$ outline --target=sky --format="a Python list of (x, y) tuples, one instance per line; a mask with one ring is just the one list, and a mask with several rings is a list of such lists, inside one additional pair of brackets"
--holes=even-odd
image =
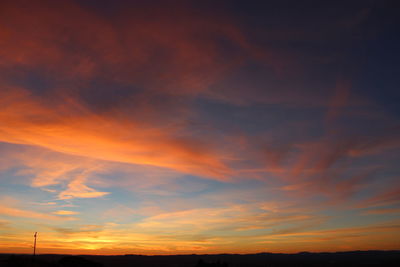
[(39, 1), (2, 0), (0, 4), (0, 253), (32, 253), (33, 233), (38, 231), (37, 253), (95, 254), (190, 254), (370, 250), (400, 249), (400, 70), (399, 1), (287, 1), (223, 1), (105, 1), (101, 0)]

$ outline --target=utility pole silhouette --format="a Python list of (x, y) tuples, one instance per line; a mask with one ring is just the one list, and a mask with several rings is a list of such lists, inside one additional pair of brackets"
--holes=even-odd
[(33, 256), (35, 256), (36, 252), (36, 246), (37, 232), (35, 232), (34, 237), (34, 241), (33, 252)]

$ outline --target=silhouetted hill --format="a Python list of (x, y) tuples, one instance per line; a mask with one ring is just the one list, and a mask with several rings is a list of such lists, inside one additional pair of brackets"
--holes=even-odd
[(105, 256), (85, 255), (76, 256), (66, 255), (36, 255), (34, 262), (31, 255), (22, 255), (0, 254), (0, 266), (9, 267), (68, 267), (140, 267), (248, 267), (333, 267), (337, 266), (344, 267), (396, 267), (400, 266), (400, 251), (354, 251), (352, 252), (320, 253), (311, 253), (305, 252), (294, 254), (278, 254), (272, 253), (244, 254), (194, 255), (149, 256), (137, 255)]

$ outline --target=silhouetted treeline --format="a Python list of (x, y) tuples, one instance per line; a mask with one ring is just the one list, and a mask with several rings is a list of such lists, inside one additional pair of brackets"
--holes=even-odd
[(105, 256), (85, 255), (77, 256), (55, 255), (38, 255), (33, 259), (31, 255), (20, 255), (0, 254), (0, 267), (11, 267), (117, 267), (294, 267), (367, 267), (400, 267), (400, 251), (356, 251), (354, 252), (320, 253), (309, 253), (305, 252), (296, 254), (282, 254), (266, 253), (242, 255), (234, 254), (206, 255), (182, 255), (160, 256), (127, 255), (123, 256)]

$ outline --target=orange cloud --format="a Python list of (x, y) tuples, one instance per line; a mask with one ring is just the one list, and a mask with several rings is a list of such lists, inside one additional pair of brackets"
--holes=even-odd
[[(5, 59), (0, 68), (7, 70), (8, 75), (0, 75), (2, 86), (0, 119), (5, 122), (0, 130), (0, 141), (37, 146), (68, 154), (109, 161), (149, 165), (169, 168), (181, 172), (202, 175), (225, 180), (231, 171), (222, 160), (226, 155), (215, 150), (212, 143), (203, 138), (193, 138), (185, 132), (184, 122), (191, 113), (191, 97), (207, 91), (210, 84), (223, 77), (225, 72), (238, 65), (243, 57), (251, 54), (252, 47), (240, 31), (226, 18), (214, 16), (207, 21), (195, 14), (188, 15), (193, 8), (185, 4), (174, 10), (175, 15), (167, 18), (162, 11), (143, 4), (127, 11), (122, 11), (119, 17), (104, 18), (73, 2), (63, 0), (56, 6), (50, 1), (43, 1), (40, 5), (19, 1), (4, 2), (1, 19), (3, 40), (0, 44), (0, 55)], [(36, 186), (48, 185), (63, 178), (71, 169), (58, 168), (33, 181)], [(36, 82), (20, 85), (24, 71), (38, 73), (41, 78), (48, 82), (46, 88), (31, 89)], [(219, 41), (222, 36), (236, 48), (235, 53), (226, 58), (221, 54)], [(98, 86), (91, 86), (96, 78), (100, 81)], [(86, 187), (86, 196), (93, 195)], [(143, 12), (151, 7), (152, 13)], [(119, 89), (129, 86), (130, 90)], [(104, 90), (103, 84), (110, 84)]]
[(78, 177), (68, 184), (68, 188), (60, 193), (59, 194), (59, 199), (66, 200), (66, 199), (79, 198), (95, 198), (105, 196), (109, 194), (109, 192), (100, 192), (93, 189), (85, 185), (84, 183), (86, 179), (84, 176), (78, 176)]
[(75, 103), (70, 104), (65, 103), (60, 107), (48, 107), (39, 104), (39, 100), (35, 100), (26, 90), (14, 90), (10, 92), (1, 94), (0, 104), (5, 107), (0, 112), (0, 119), (4, 122), (0, 127), (0, 140), (4, 142), (39, 146), (67, 154), (87, 157), (100, 160), (149, 165), (171, 168), (179, 171), (204, 175), (222, 179), (231, 171), (221, 161), (219, 156), (202, 142), (184, 137), (175, 137), (176, 133), (174, 129), (164, 129), (133, 122), (123, 121), (94, 114)]
[(43, 220), (58, 220), (71, 219), (71, 220), (74, 218), (60, 218), (60, 217), (38, 212), (11, 207), (3, 205), (0, 205), (0, 214), (4, 216), (19, 217), (36, 219)]
[(53, 212), (53, 214), (58, 215), (75, 215), (79, 214), (79, 212), (64, 210), (60, 210)]
[[(52, 193), (58, 193), (58, 199), (85, 198), (99, 197), (109, 194), (106, 192), (99, 192), (86, 185), (95, 182), (96, 174), (104, 171), (109, 166), (104, 162), (83, 157), (72, 156), (37, 147), (16, 145), (8, 144), (1, 153), (2, 157), (8, 160), (4, 162), (0, 159), (0, 164), (2, 163), (10, 168), (18, 168), (16, 175), (24, 177), (27, 176), (29, 180), (21, 183), (40, 188), (45, 191)], [(56, 202), (46, 202), (44, 203), (34, 203), (38, 205), (56, 205)], [(48, 188), (56, 185), (62, 185), (63, 189)]]

